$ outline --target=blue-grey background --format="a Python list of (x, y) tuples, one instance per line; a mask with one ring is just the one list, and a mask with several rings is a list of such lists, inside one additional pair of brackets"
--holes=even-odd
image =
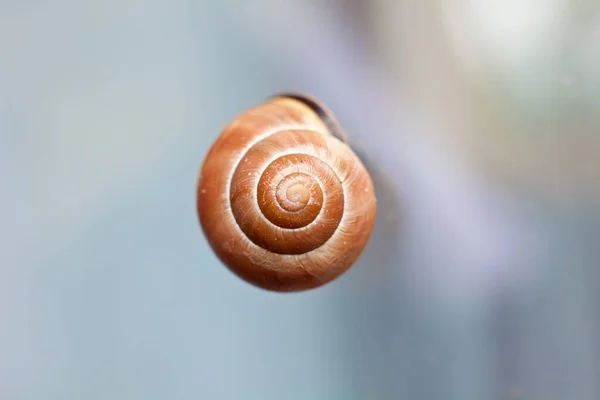
[[(0, 400), (85, 399), (341, 399), (484, 400), (488, 399), (595, 400), (600, 398), (600, 41), (600, 4), (594, 0), (386, 1), (277, 1), (1, 0), (0, 9)], [(195, 181), (203, 156), (223, 126), (237, 113), (274, 93), (288, 90), (310, 92), (325, 101), (335, 112), (374, 171), (380, 203), (376, 228), (364, 256), (346, 275), (321, 289), (297, 294), (274, 294), (251, 287), (230, 274), (215, 258), (199, 229), (195, 208)]]

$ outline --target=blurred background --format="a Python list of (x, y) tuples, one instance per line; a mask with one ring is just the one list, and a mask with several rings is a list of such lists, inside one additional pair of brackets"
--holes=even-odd
[[(8, 400), (97, 399), (340, 399), (485, 400), (489, 399), (600, 400), (600, 19), (600, 2), (593, 0), (250, 1), (1, 0), (0, 9), (0, 398)], [(350, 272), (318, 290), (294, 294), (266, 293), (239, 280), (218, 262), (201, 233), (195, 211), (195, 180), (207, 149), (231, 117), (277, 92), (291, 90), (310, 93), (322, 99), (336, 114), (374, 172), (379, 200), (378, 220), (367, 250)]]

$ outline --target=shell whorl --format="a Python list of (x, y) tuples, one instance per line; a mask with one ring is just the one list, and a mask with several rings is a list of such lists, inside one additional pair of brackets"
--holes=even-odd
[(223, 263), (242, 279), (262, 288), (277, 291), (297, 291), (317, 287), (334, 279), (348, 269), (357, 259), (367, 242), (372, 228), (376, 206), (372, 182), (365, 168), (347, 144), (335, 137), (319, 115), (297, 98), (277, 97), (244, 112), (227, 126), (209, 151), (202, 166), (198, 183), (197, 206), (201, 226), (212, 248)]

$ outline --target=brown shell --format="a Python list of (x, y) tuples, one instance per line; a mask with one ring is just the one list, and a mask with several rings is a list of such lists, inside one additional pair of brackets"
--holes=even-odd
[[(373, 225), (376, 209), (376, 201), (372, 181), (366, 169), (344, 140), (345, 136), (330, 112), (311, 99), (288, 95), (275, 97), (242, 113), (226, 127), (208, 152), (201, 168), (197, 189), (197, 209), (200, 223), (210, 245), (220, 260), (239, 277), (250, 283), (267, 290), (286, 292), (306, 290), (320, 286), (338, 277), (352, 266), (367, 244)], [(327, 112), (330, 117), (325, 119), (320, 112)]]

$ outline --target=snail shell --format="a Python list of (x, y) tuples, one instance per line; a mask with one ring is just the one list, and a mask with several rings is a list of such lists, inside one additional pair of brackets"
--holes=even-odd
[(364, 166), (345, 141), (345, 136), (332, 114), (315, 100), (306, 97), (291, 95), (280, 95), (245, 111), (226, 126), (207, 154), (201, 169), (197, 187), (197, 211), (202, 229), (214, 253), (231, 271), (244, 280), (263, 289), (282, 292), (300, 291), (318, 287), (338, 277), (353, 265), (367, 244), (372, 229), (376, 211), (376, 200), (372, 181)]

